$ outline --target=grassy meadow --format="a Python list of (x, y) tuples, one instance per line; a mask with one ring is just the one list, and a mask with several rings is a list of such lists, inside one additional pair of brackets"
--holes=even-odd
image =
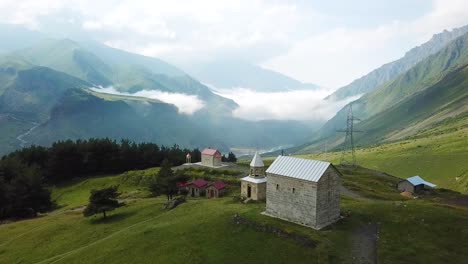
[[(468, 209), (449, 205), (440, 199), (407, 199), (395, 192), (394, 185), (399, 179), (381, 173), (361, 168), (344, 170), (343, 183), (354, 195), (342, 195), (342, 211), (349, 215), (337, 223), (320, 231), (261, 215), (265, 205), (261, 203), (242, 204), (234, 201), (233, 197), (239, 195), (239, 187), (232, 176), (227, 176), (231, 185), (230, 192), (226, 197), (219, 199), (189, 198), (187, 202), (170, 211), (163, 209), (165, 197), (149, 198), (143, 183), (159, 169), (154, 169), (128, 172), (120, 175), (95, 177), (52, 188), (52, 195), (60, 208), (38, 218), (0, 225), (0, 263), (212, 263), (355, 263), (360, 249), (356, 249), (356, 239), (360, 238), (357, 230), (370, 224), (378, 226), (376, 256), (380, 263), (441, 263), (450, 257), (451, 263), (462, 263), (468, 256), (468, 219)], [(83, 218), (80, 207), (86, 205), (90, 189), (105, 187), (118, 184), (122, 199), (126, 205), (111, 212), (106, 220), (99, 216)], [(233, 223), (232, 218), (235, 213), (262, 224), (275, 226), (291, 234), (305, 235), (317, 242), (316, 248), (306, 247), (288, 238), (284, 238)], [(197, 175), (201, 170), (194, 170)]]
[[(455, 123), (443, 124), (433, 129), (424, 132), (415, 137), (400, 141), (356, 149), (356, 155), (358, 164), (365, 167), (388, 173), (401, 178), (406, 178), (411, 176), (418, 175), (429, 181), (433, 182), (442, 188), (447, 188), (466, 193), (468, 193), (468, 117)], [(335, 164), (338, 164), (341, 156), (341, 152), (300, 155), (300, 157), (331, 161)]]

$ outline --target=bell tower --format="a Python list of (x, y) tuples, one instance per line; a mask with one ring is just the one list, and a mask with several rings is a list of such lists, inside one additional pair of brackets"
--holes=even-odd
[(266, 176), (265, 171), (264, 164), (260, 155), (256, 152), (250, 164), (250, 172), (249, 176), (257, 178), (264, 177)]
[(267, 181), (264, 164), (260, 155), (256, 152), (250, 164), (250, 171), (249, 175), (241, 179), (241, 196), (247, 200), (265, 200), (266, 196), (266, 183)]

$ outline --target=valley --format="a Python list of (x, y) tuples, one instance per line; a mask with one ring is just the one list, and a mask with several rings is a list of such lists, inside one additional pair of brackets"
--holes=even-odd
[(379, 263), (467, 263), (468, 248), (468, 4), (457, 1), (409, 1), (399, 2), (331, 3), (249, 1), (232, 3), (188, 1), (184, 4), (153, 1), (135, 3), (123, 1), (89, 3), (85, 0), (79, 3), (0, 3), (0, 190), (0, 263), (28, 264), (95, 263), (328, 263), (370, 264)]

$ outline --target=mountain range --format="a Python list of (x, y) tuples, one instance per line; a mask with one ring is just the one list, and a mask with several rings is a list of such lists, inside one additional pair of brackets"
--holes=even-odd
[[(68, 39), (46, 39), (24, 48), (6, 52), (0, 59), (0, 131), (3, 135), (0, 139), (0, 154), (5, 154), (26, 144), (36, 144), (47, 145), (57, 140), (97, 137), (109, 137), (115, 139), (127, 138), (137, 141), (151, 141), (167, 145), (178, 144), (184, 147), (202, 147), (211, 146), (226, 151), (232, 147), (249, 148), (271, 148), (281, 145), (298, 144), (311, 133), (313, 125), (295, 121), (281, 121), (269, 120), (254, 122), (233, 118), (232, 111), (238, 106), (235, 102), (214, 93), (207, 87), (178, 68), (156, 58), (152, 58), (126, 52), (94, 42), (78, 42)], [(202, 102), (202, 108), (190, 114), (182, 113), (176, 105), (162, 100), (140, 97), (132, 95), (144, 91), (155, 91), (197, 100)], [(115, 90), (116, 94), (101, 94), (99, 89), (109, 87)], [(287, 135), (292, 133), (298, 136), (293, 138)]]
[[(361, 146), (395, 141), (416, 136), (447, 122), (463, 124), (467, 117), (467, 105), (468, 26), (436, 34), (426, 43), (409, 51), (399, 60), (384, 65), (325, 98), (331, 103), (335, 100), (363, 94), (360, 98), (348, 104), (316, 131), (321, 123), (267, 120), (258, 122), (248, 121), (233, 117), (232, 113), (238, 104), (213, 92), (205, 83), (220, 89), (243, 87), (262, 92), (276, 92), (294, 89), (316, 89), (315, 85), (303, 83), (278, 73), (240, 61), (220, 61), (187, 68), (191, 75), (175, 66), (156, 58), (147, 57), (112, 48), (93, 41), (75, 41), (68, 39), (27, 38), (28, 32), (20, 31), (21, 35), (15, 36), (10, 29), (11, 42), (15, 44), (19, 40), (31, 40), (31, 46), (21, 45), (15, 51), (12, 44), (0, 43), (3, 54), (0, 58), (0, 154), (4, 154), (27, 144), (40, 144), (47, 145), (57, 140), (95, 137), (128, 138), (138, 141), (154, 141), (161, 144), (179, 144), (185, 147), (198, 147), (211, 146), (226, 150), (233, 148), (256, 148), (265, 149), (296, 145), (290, 152), (308, 153), (321, 151), (325, 141), (330, 149), (339, 149), (345, 137), (335, 132), (345, 127), (348, 108), (352, 105), (354, 115), (362, 120), (354, 126), (363, 132), (355, 135), (356, 143)], [(167, 102), (161, 98), (142, 97), (140, 93), (145, 91), (154, 91), (182, 96), (202, 102), (201, 107), (189, 114), (181, 112), (176, 103)], [(113, 94), (103, 93), (103, 88), (112, 88)]]
[(188, 72), (202, 82), (211, 86), (217, 89), (224, 89), (243, 88), (252, 90), (258, 92), (281, 92), (294, 90), (313, 89), (317, 89), (319, 85), (308, 83), (304, 83), (282, 74), (250, 63), (238, 60), (226, 60), (216, 60), (208, 62), (196, 63), (192, 63), (185, 68)]
[[(410, 54), (416, 54), (419, 49), (429, 50), (438, 52), (430, 52), (412, 67), (369, 91), (357, 100), (350, 103), (342, 109), (322, 127), (315, 134), (310, 143), (298, 147), (294, 150), (301, 153), (307, 153), (321, 151), (324, 141), (328, 142), (330, 148), (339, 149), (344, 139), (344, 135), (336, 132), (345, 128), (349, 108), (352, 104), (353, 115), (361, 120), (355, 123), (355, 129), (363, 132), (354, 135), (356, 143), (362, 146), (379, 143), (391, 142), (411, 137), (442, 124), (467, 119), (468, 105), (467, 71), (468, 63), (468, 26), (450, 31), (435, 35), (429, 42), (407, 53), (406, 57)], [(362, 78), (369, 78), (374, 75), (376, 70)], [(353, 94), (353, 89), (348, 89), (348, 93)], [(440, 43), (448, 43), (441, 48)], [(331, 96), (339, 96), (340, 90), (336, 94)], [(385, 67), (378, 69), (383, 72)]]

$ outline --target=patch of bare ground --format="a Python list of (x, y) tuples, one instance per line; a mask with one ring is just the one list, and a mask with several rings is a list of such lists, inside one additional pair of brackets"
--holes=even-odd
[(377, 263), (377, 253), (378, 231), (378, 225), (375, 223), (363, 223), (353, 232), (352, 237), (352, 259), (351, 263), (360, 264), (370, 264)]

